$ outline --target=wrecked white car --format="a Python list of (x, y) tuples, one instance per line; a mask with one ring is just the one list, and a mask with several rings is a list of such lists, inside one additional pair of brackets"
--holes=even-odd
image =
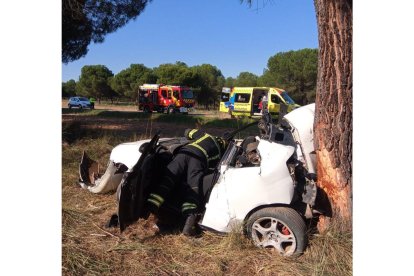
[[(315, 208), (315, 201), (317, 194), (315, 157), (313, 139), (314, 103), (294, 110), (283, 116), (276, 125), (271, 122), (270, 115), (265, 114), (258, 123), (259, 135), (248, 137), (242, 140), (230, 139), (227, 149), (217, 167), (205, 176), (203, 182), (203, 190), (205, 201), (205, 207), (198, 224), (202, 229), (226, 233), (233, 231), (243, 231), (258, 247), (271, 248), (285, 256), (298, 255), (304, 251), (307, 243), (307, 227), (305, 221), (320, 213)], [(143, 206), (152, 186), (159, 182), (161, 175), (159, 168), (165, 167), (172, 159), (177, 147), (186, 143), (185, 138), (161, 138), (157, 133), (152, 139), (120, 144), (112, 150), (106, 172), (101, 176), (97, 175), (97, 163), (84, 154), (80, 166), (80, 185), (94, 193), (105, 193), (117, 191), (118, 207), (118, 222), (121, 231), (140, 218), (144, 218)], [(170, 196), (171, 200), (163, 204), (159, 216), (160, 220), (180, 214), (178, 204), (173, 200), (175, 196)]]

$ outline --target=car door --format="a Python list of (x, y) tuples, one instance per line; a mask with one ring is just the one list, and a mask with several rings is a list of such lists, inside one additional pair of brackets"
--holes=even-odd
[(280, 105), (281, 103), (284, 104), (284, 100), (283, 99), (280, 95), (280, 94), (276, 92), (277, 93), (271, 93), (270, 98), (270, 100), (268, 104), (269, 106), (269, 112), (274, 113), (279, 113), (280, 109)]
[(244, 113), (250, 115), (251, 109), (251, 93), (245, 93), (241, 92), (243, 93), (235, 93), (234, 96), (234, 111)]

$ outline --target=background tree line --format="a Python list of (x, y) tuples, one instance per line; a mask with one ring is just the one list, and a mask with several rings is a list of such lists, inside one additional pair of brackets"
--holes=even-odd
[(203, 64), (190, 67), (183, 62), (170, 63), (162, 64), (154, 68), (149, 68), (142, 64), (132, 64), (127, 68), (115, 75), (105, 65), (88, 65), (83, 67), (78, 81), (72, 80), (62, 83), (62, 98), (77, 95), (97, 98), (99, 102), (103, 98), (120, 98), (132, 101), (136, 100), (139, 86), (145, 83), (152, 83), (178, 85), (185, 85), (193, 88), (198, 105), (202, 105), (206, 108), (217, 106), (222, 87), (245, 86), (258, 86), (277, 87), (285, 89), (296, 102), (302, 105), (315, 101), (315, 95), (317, 74), (318, 54), (318, 49), (302, 49), (295, 51), (281, 52), (269, 58), (266, 68), (261, 76), (248, 72), (242, 72), (235, 78), (229, 77), (225, 78), (218, 68), (210, 64)]

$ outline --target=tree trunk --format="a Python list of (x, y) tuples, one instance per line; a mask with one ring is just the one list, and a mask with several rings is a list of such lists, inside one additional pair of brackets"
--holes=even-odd
[[(319, 37), (319, 50), (315, 121), (315, 146), (317, 157), (317, 165), (318, 185), (327, 193), (333, 212), (333, 217), (352, 221), (352, 215), (352, 0), (314, 0), (315, 5)], [(326, 228), (329, 222), (326, 218), (322, 218), (318, 227), (322, 230)]]

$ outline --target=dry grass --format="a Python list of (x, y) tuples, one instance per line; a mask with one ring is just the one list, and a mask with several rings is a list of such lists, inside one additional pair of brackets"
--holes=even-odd
[(326, 234), (312, 235), (306, 253), (295, 259), (281, 257), (275, 253), (257, 248), (243, 235), (235, 232), (228, 235), (222, 235), (206, 232), (199, 238), (188, 238), (178, 233), (168, 234), (158, 234), (151, 220), (139, 222), (129, 227), (124, 233), (120, 234), (118, 229), (106, 229), (104, 225), (117, 208), (115, 195), (96, 195), (80, 188), (77, 182), (77, 167), (82, 151), (86, 148), (91, 157), (106, 165), (112, 147), (121, 142), (141, 138), (137, 136), (122, 138), (106, 135), (91, 140), (87, 135), (82, 138), (75, 140), (72, 144), (64, 143), (62, 151), (62, 275), (69, 275), (352, 275), (352, 233), (340, 231), (342, 225), (338, 222), (333, 222)]

